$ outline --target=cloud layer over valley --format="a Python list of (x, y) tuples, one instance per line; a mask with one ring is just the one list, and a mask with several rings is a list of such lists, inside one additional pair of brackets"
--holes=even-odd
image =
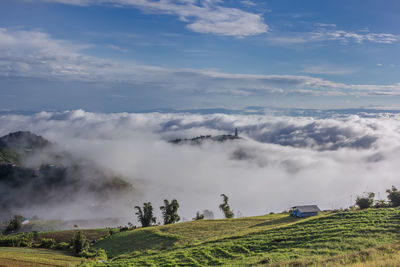
[[(317, 204), (324, 209), (348, 207), (352, 198), (366, 191), (382, 192), (380, 198), (384, 197), (383, 191), (392, 185), (399, 186), (399, 172), (398, 155), (400, 151), (400, 115), (380, 114), (370, 117), (363, 117), (354, 115), (323, 118), (256, 115), (237, 115), (215, 114), (210, 115), (149, 113), (145, 114), (118, 113), (110, 114), (91, 113), (80, 110), (55, 113), (43, 112), (32, 115), (0, 115), (0, 136), (22, 130), (39, 134), (78, 157), (85, 158), (113, 172), (128, 178), (131, 183), (141, 183), (140, 194), (136, 195), (131, 204), (121, 208), (121, 217), (133, 217), (133, 206), (149, 201), (153, 203), (159, 217), (158, 208), (164, 199), (176, 198), (181, 205), (180, 214), (187, 219), (193, 218), (196, 212), (205, 209), (213, 210), (216, 217), (221, 217), (218, 207), (221, 192), (230, 196), (231, 205), (235, 212), (239, 211), (244, 215), (258, 215), (273, 211), (281, 211), (293, 205)], [(189, 138), (201, 135), (233, 134), (235, 127), (243, 139), (223, 142), (205, 142), (201, 145), (176, 145), (166, 142), (175, 138)], [(108, 217), (107, 210), (100, 212), (104, 217)], [(57, 209), (62, 209), (63, 204), (57, 204)]]

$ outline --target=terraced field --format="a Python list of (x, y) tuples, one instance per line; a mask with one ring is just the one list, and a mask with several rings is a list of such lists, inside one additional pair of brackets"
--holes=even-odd
[(74, 257), (62, 252), (53, 250), (43, 249), (18, 248), (0, 247), (0, 266), (9, 267), (38, 267), (61, 266), (72, 267), (80, 265), (84, 261), (80, 258)]
[[(353, 253), (363, 253), (369, 249), (386, 246), (400, 241), (400, 209), (370, 209), (368, 210), (327, 214), (303, 220), (291, 218), (284, 214), (269, 215), (244, 219), (200, 221), (137, 230), (117, 234), (100, 242), (95, 246), (104, 248), (114, 259), (105, 265), (110, 266), (149, 266), (204, 265), (249, 265), (253, 264), (262, 265), (308, 265), (320, 262), (337, 262), (344, 264), (352, 264), (358, 262), (345, 261), (345, 255)], [(393, 255), (397, 255), (396, 249), (392, 249)], [(119, 245), (123, 239), (124, 245)]]
[[(214, 265), (237, 266), (259, 265), (264, 266), (389, 266), (400, 266), (400, 209), (389, 208), (333, 213), (323, 213), (318, 216), (305, 219), (297, 219), (284, 214), (274, 214), (255, 217), (219, 220), (202, 220), (126, 231), (107, 236), (107, 229), (84, 230), (89, 239), (104, 238), (95, 244), (95, 248), (104, 248), (110, 258), (107, 262), (87, 261), (54, 250), (19, 248), (0, 248), (0, 266), (77, 266), (84, 262), (84, 266), (207, 266)], [(68, 241), (77, 230), (40, 233), (40, 237), (53, 237), (59, 242)]]
[(208, 220), (202, 220), (154, 227), (142, 228), (113, 235), (95, 244), (95, 248), (101, 248), (105, 249), (110, 257), (115, 257), (123, 254), (132, 252), (137, 253), (147, 250), (152, 250), (161, 251), (182, 246), (199, 244), (206, 241), (211, 241), (219, 238), (232, 236), (233, 234), (237, 235), (244, 234), (271, 227), (291, 223), (299, 220), (286, 214), (276, 214), (261, 216), (236, 219)]

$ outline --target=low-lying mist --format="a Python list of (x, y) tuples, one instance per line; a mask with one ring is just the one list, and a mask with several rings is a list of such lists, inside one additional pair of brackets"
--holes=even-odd
[[(121, 201), (115, 201), (114, 207), (92, 210), (81, 203), (94, 201), (83, 194), (76, 203), (72, 200), (37, 205), (36, 210), (25, 211), (28, 217), (38, 213), (42, 218), (83, 219), (89, 214), (93, 218), (122, 217), (129, 221), (136, 222), (133, 207), (148, 201), (152, 203), (159, 221), (161, 217), (159, 209), (164, 199), (177, 199), (180, 205), (179, 214), (186, 220), (192, 219), (197, 211), (212, 210), (216, 218), (223, 217), (217, 206), (221, 203), (220, 193), (226, 194), (235, 213), (247, 216), (283, 211), (294, 205), (317, 204), (322, 209), (347, 208), (356, 197), (366, 191), (376, 192), (379, 198), (386, 198), (384, 191), (392, 185), (399, 186), (400, 166), (398, 156), (400, 152), (400, 116), (381, 114), (369, 118), (353, 115), (320, 119), (308, 117), (282, 117), (255, 115), (230, 115), (162, 114), (158, 113), (140, 114), (121, 113), (117, 114), (99, 114), (78, 110), (58, 113), (43, 112), (32, 115), (0, 115), (0, 136), (16, 131), (30, 131), (56, 143), (60, 150), (67, 151), (76, 157), (85, 159), (128, 180), (137, 189)], [(201, 145), (177, 145), (166, 142), (175, 138), (189, 138), (200, 135), (233, 134), (237, 127), (242, 139), (223, 142), (206, 141)]]

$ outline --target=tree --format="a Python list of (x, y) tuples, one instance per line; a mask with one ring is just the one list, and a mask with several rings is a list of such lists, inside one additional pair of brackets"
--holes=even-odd
[(71, 240), (71, 243), (72, 249), (75, 255), (77, 255), (82, 252), (88, 250), (89, 246), (89, 242), (86, 238), (84, 234), (80, 231), (78, 231)]
[(24, 217), (20, 215), (14, 215), (13, 219), (10, 222), (7, 227), (5, 231), (6, 234), (19, 231), (22, 227), (22, 221)]
[(374, 208), (385, 208), (389, 207), (389, 203), (387, 201), (383, 200), (377, 200), (376, 202), (375, 200)]
[(194, 217), (193, 220), (199, 220), (204, 219), (204, 214), (202, 214), (198, 211), (197, 211), (195, 219)]
[(391, 186), (393, 187), (391, 189), (387, 189), (386, 192), (386, 193), (388, 193), (387, 199), (388, 197), (391, 206), (396, 207), (400, 206), (400, 193), (395, 186)]
[(234, 213), (233, 212), (230, 208), (229, 204), (228, 203), (229, 197), (224, 194), (219, 195), (223, 198), (223, 203), (220, 204), (219, 207), (222, 211), (224, 214), (225, 218), (232, 218), (234, 217)]
[(364, 196), (357, 196), (356, 201), (356, 205), (360, 207), (360, 209), (364, 209), (368, 208), (372, 206), (374, 202), (374, 198), (375, 194), (372, 192), (368, 192), (370, 193), (364, 193)]
[(135, 206), (136, 211), (135, 213), (138, 217), (139, 222), (141, 223), (142, 227), (147, 227), (156, 222), (156, 218), (153, 215), (153, 208), (150, 201), (146, 203), (143, 203), (143, 211), (140, 206)]
[(161, 206), (160, 209), (162, 212), (164, 220), (164, 224), (169, 224), (177, 222), (180, 220), (180, 216), (177, 213), (178, 207), (179, 209), (179, 204), (176, 199), (173, 199), (170, 204), (169, 202), (166, 198), (164, 201), (164, 206)]

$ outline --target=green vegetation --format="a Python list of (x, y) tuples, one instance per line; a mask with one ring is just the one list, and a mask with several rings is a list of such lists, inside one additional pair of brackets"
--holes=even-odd
[(18, 164), (19, 162), (19, 155), (14, 150), (6, 148), (0, 148), (0, 164), (3, 163)]
[(201, 220), (184, 223), (139, 229), (116, 234), (97, 243), (95, 247), (105, 249), (110, 257), (116, 257), (105, 265), (109, 266), (146, 266), (159, 265), (164, 266), (187, 265), (242, 265), (261, 264), (281, 266), (305, 266), (320, 263), (324, 265), (351, 264), (363, 261), (369, 261), (378, 260), (395, 249), (389, 245), (399, 241), (400, 227), (400, 210), (392, 208), (373, 209), (325, 214), (305, 219), (297, 219), (284, 214), (274, 214), (249, 218), (217, 220)]
[(45, 249), (16, 248), (4, 247), (0, 247), (0, 266), (8, 266), (12, 267), (16, 266), (23, 267), (32, 267), (65, 266), (71, 267), (80, 265), (84, 260), (80, 258), (74, 257), (65, 252)]
[(291, 266), (336, 266), (369, 267), (378, 267), (400, 266), (400, 244), (389, 244), (387, 245), (380, 246), (373, 248), (369, 248), (354, 252), (346, 253), (334, 256), (324, 258), (320, 260), (309, 260), (305, 259), (282, 262), (270, 264), (266, 266), (280, 267)]
[(6, 229), (5, 228), (5, 233), (8, 234), (8, 233), (17, 232), (21, 229), (22, 225), (23, 216), (19, 215), (15, 215), (11, 221), (9, 223)]
[(164, 220), (164, 224), (169, 224), (178, 222), (180, 219), (180, 217), (177, 212), (179, 207), (179, 204), (177, 200), (175, 199), (172, 200), (170, 204), (166, 198), (164, 201), (164, 206), (161, 206), (160, 209), (162, 212), (162, 213)]
[(143, 203), (143, 211), (141, 207), (137, 206), (135, 206), (136, 213), (134, 214), (137, 215), (138, 219), (142, 226), (143, 227), (147, 227), (155, 223), (156, 222), (156, 218), (153, 215), (153, 208), (151, 202), (146, 202), (148, 203)]
[[(79, 230), (64, 230), (65, 231), (61, 231), (43, 232), (38, 235), (42, 238), (50, 238), (54, 239), (57, 243), (64, 242), (69, 242), (76, 234)], [(108, 235), (109, 231), (106, 229), (88, 229), (86, 230), (80, 230), (89, 240), (97, 240)]]
[(400, 206), (400, 193), (395, 186), (392, 186), (392, 188), (387, 190), (386, 191), (388, 195), (389, 203), (390, 201), (391, 206), (396, 207)]
[(96, 249), (100, 248), (104, 249), (107, 253), (109, 257), (115, 257), (127, 253), (148, 250), (162, 251), (173, 246), (175, 242), (179, 239), (177, 236), (166, 234), (156, 230), (156, 227), (149, 227), (147, 228), (143, 228), (130, 231), (121, 232), (110, 236), (101, 240), (94, 245)]
[[(74, 236), (67, 242), (61, 242), (57, 243), (55, 239), (43, 237), (44, 235), (37, 232), (19, 233), (6, 235), (4, 236), (0, 235), (0, 247), (29, 248), (36, 248), (39, 255), (41, 254), (40, 248), (52, 249), (62, 251), (68, 256), (72, 253), (77, 256), (94, 260), (107, 260), (107, 253), (102, 249), (95, 249), (90, 247), (90, 244), (83, 231), (75, 231)], [(29, 250), (29, 254), (27, 258), (35, 259), (34, 250)], [(23, 255), (18, 255), (18, 261), (24, 261)], [(10, 266), (21, 266), (10, 263), (6, 263)], [(67, 235), (64, 234), (60, 236), (65, 239)], [(2, 262), (5, 262), (9, 258), (5, 257)], [(72, 231), (63, 231), (72, 234)], [(94, 230), (86, 230), (93, 232)], [(36, 266), (34, 265), (26, 265), (29, 266)], [(65, 266), (64, 264), (59, 266)], [(47, 264), (52, 266), (51, 264)]]
[(19, 160), (19, 158), (18, 154), (13, 151), (9, 149), (4, 149), (0, 148), (0, 163), (6, 163), (17, 164)]
[(80, 231), (78, 231), (71, 240), (71, 246), (73, 251), (75, 255), (78, 255), (84, 251), (86, 251), (88, 250), (90, 245), (84, 234)]
[(198, 211), (197, 210), (195, 218), (192, 219), (195, 220), (200, 220), (204, 219), (204, 214), (203, 214)]
[[(400, 208), (370, 208), (356, 211), (341, 211), (329, 213), (324, 212), (317, 216), (301, 219), (290, 216), (286, 213), (264, 215), (255, 217), (215, 220), (198, 220), (189, 222), (148, 227), (131, 230), (115, 231), (112, 235), (108, 235), (108, 229), (81, 230), (83, 234), (91, 235), (90, 240), (99, 238), (91, 250), (82, 250), (77, 256), (97, 259), (93, 261), (84, 261), (84, 266), (172, 266), (246, 265), (287, 266), (336, 266), (340, 265), (361, 266), (398, 266), (400, 262), (400, 247), (398, 243), (400, 232)], [(62, 242), (75, 236), (75, 240), (81, 240), (78, 229), (58, 232), (14, 234), (1, 237), (0, 240), (7, 240), (16, 246), (48, 247), (55, 249), (71, 249), (72, 243)], [(44, 249), (27, 249), (31, 253), (18, 256), (20, 261), (27, 259), (53, 256), (41, 255)], [(0, 257), (0, 265), (13, 266), (12, 261), (16, 260), (12, 253)], [(56, 255), (71, 257), (67, 252), (57, 252), (53, 250)], [(101, 264), (98, 259), (107, 259), (106, 252), (111, 259)], [(73, 258), (78, 265), (81, 258)], [(54, 264), (51, 266), (67, 266)]]
[(222, 199), (223, 197), (223, 201), (219, 206), (219, 207), (223, 213), (226, 219), (227, 218), (233, 218), (234, 216), (234, 214), (230, 207), (228, 203), (229, 198), (225, 194), (221, 194)]
[(365, 193), (364, 196), (357, 196), (356, 200), (356, 204), (360, 209), (364, 209), (372, 207), (373, 203), (374, 205), (374, 200), (375, 194), (372, 192), (368, 192), (370, 193)]

